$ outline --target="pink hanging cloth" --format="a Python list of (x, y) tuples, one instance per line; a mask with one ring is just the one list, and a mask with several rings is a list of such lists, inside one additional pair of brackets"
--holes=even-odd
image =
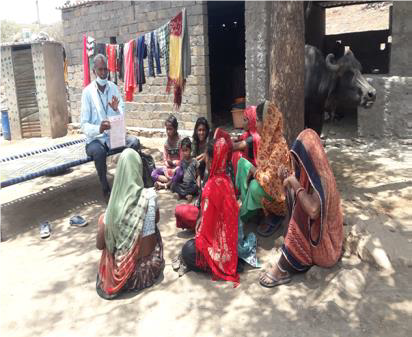
[(83, 83), (83, 87), (85, 87), (90, 84), (90, 77), (89, 60), (87, 52), (87, 39), (86, 35), (83, 35), (83, 64), (84, 72)]
[(129, 102), (133, 101), (133, 96), (136, 86), (135, 78), (134, 63), (134, 46), (135, 40), (132, 39), (127, 43), (124, 44), (124, 67), (125, 71), (124, 78), (125, 101)]

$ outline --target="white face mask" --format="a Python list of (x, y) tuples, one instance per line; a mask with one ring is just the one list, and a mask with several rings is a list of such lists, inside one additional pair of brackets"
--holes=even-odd
[(105, 79), (101, 79), (101, 78), (97, 76), (96, 78), (96, 82), (101, 86), (105, 86), (106, 85), (108, 80), (107, 77)]

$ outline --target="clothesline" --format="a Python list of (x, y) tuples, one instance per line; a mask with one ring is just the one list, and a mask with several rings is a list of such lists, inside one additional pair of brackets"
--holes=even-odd
[(164, 71), (167, 77), (167, 82), (166, 91), (168, 94), (173, 86), (174, 98), (174, 103), (177, 108), (180, 107), (186, 80), (191, 73), (190, 41), (188, 31), (186, 9), (184, 9), (172, 19), (157, 29), (142, 35), (123, 44), (113, 44), (97, 43), (93, 37), (83, 35), (83, 65), (84, 69), (83, 86), (86, 87), (90, 82), (90, 71), (93, 67), (93, 59), (96, 54), (104, 54), (107, 58), (107, 66), (109, 73), (109, 79), (117, 84), (119, 79), (124, 81), (125, 101), (133, 101), (133, 96), (136, 91), (141, 92), (145, 83), (144, 59), (148, 59), (148, 76), (153, 77), (162, 74), (162, 70), (160, 58), (164, 59)]

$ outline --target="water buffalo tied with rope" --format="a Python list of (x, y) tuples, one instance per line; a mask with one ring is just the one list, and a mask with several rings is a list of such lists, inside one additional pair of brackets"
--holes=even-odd
[(325, 59), (321, 52), (315, 47), (306, 44), (305, 49), (305, 79), (304, 88), (305, 110), (305, 126), (313, 129), (319, 134), (321, 133), (324, 120), (325, 110), (333, 115), (338, 104), (348, 107), (359, 106), (364, 108), (368, 108), (372, 106), (376, 98), (376, 91), (361, 73), (362, 69), (360, 62), (358, 61), (352, 51), (348, 50), (345, 54), (336, 60), (334, 54), (328, 54)]

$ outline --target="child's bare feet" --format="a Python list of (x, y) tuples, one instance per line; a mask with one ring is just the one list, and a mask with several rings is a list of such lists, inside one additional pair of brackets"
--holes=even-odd
[(186, 195), (186, 199), (190, 204), (193, 200), (193, 195)]
[(166, 189), (166, 185), (163, 183), (156, 181), (154, 185), (155, 189), (158, 190), (162, 189)]

